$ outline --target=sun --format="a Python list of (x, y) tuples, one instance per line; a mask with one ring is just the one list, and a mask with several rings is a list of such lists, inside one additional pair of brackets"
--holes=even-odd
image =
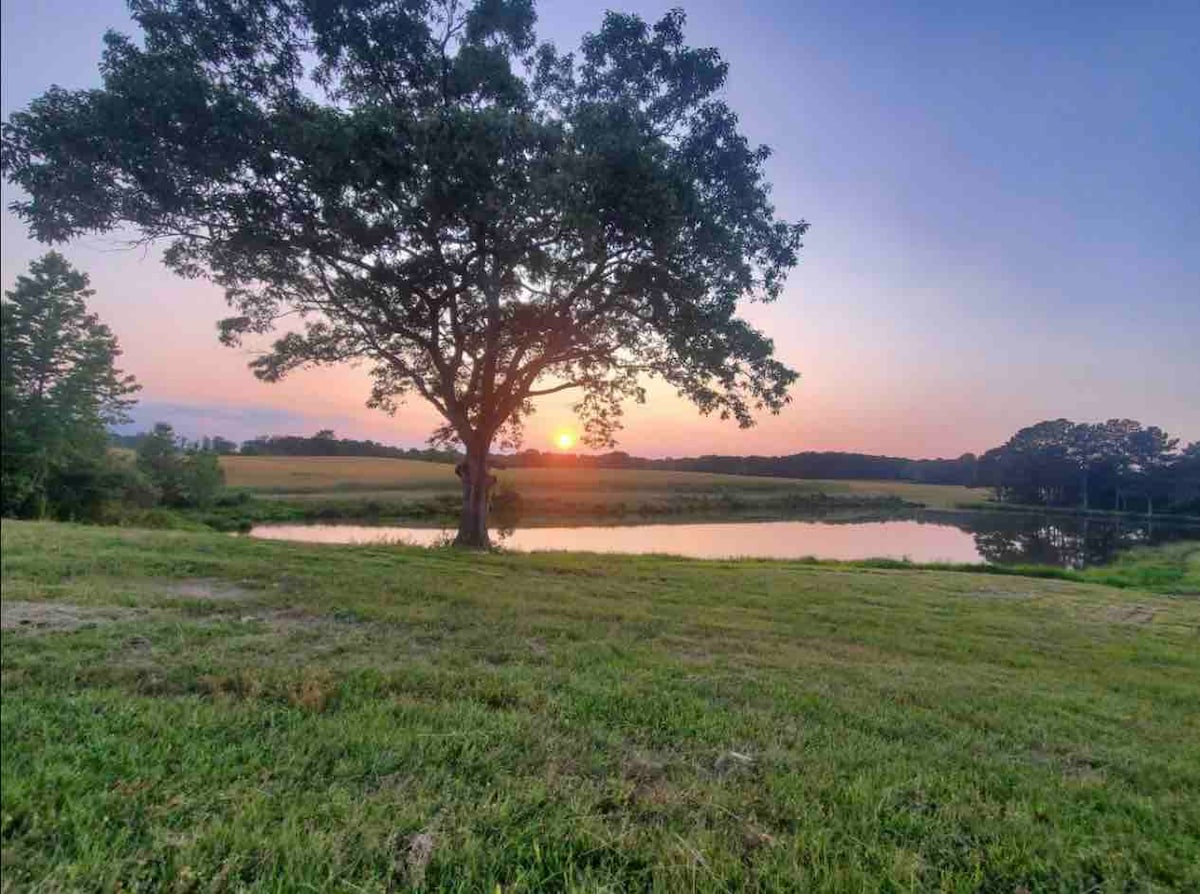
[(559, 448), (565, 450), (573, 446), (575, 439), (573, 435), (569, 432), (564, 431), (555, 436), (554, 441)]

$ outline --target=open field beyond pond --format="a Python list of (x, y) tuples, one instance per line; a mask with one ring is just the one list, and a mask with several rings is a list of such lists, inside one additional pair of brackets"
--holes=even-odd
[[(532, 506), (573, 507), (582, 510), (621, 503), (631, 508), (721, 498), (744, 501), (748, 505), (762, 505), (782, 497), (811, 498), (824, 495), (845, 500), (893, 498), (938, 509), (984, 502), (986, 491), (958, 486), (917, 484), (907, 482), (807, 480), (651, 470), (519, 468), (497, 472), (502, 485), (513, 489)], [(366, 500), (412, 500), (459, 495), (459, 484), (451, 465), (399, 459), (360, 457), (225, 456), (221, 461), (229, 485), (295, 500), (326, 500), (332, 497)]]
[[(1178, 576), (1158, 580), (1162, 593), (1008, 575), (768, 562), (715, 562), (590, 555), (478, 555), (387, 547), (315, 547), (206, 534), (3, 522), (3, 853), (5, 890), (491, 890), (1185, 891), (1200, 888), (1200, 621), (1194, 545), (1168, 548)], [(1155, 553), (1141, 553), (1130, 567), (1156, 565)]]

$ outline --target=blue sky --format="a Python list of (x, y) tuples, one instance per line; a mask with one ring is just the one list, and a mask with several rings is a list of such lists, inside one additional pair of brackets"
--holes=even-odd
[[(1129, 415), (1193, 440), (1200, 436), (1200, 5), (1192, 3), (1054, 4), (687, 3), (690, 42), (718, 46), (732, 67), (728, 95), (751, 139), (774, 147), (770, 170), (780, 213), (812, 222), (803, 258), (779, 304), (748, 311), (775, 339), (780, 355), (804, 374), (785, 413), (748, 432), (697, 415), (672, 395), (653, 389), (651, 405), (631, 410), (621, 448), (652, 455), (711, 452), (787, 453), (808, 449), (841, 449), (929, 456), (987, 449), (1022, 425), (1057, 415), (1086, 420)], [(293, 433), (334, 426), (340, 433), (416, 445), (429, 433), (434, 417), (418, 404), (393, 419), (363, 408), (366, 380), (355, 370), (314, 371), (275, 387), (253, 381), (240, 355), (216, 344), (213, 322), (224, 313), (221, 297), (210, 285), (174, 280), (150, 256), (121, 250), (97, 237), (71, 244), (64, 252), (95, 280), (95, 306), (123, 340), (125, 366), (143, 381), (148, 412), (174, 407), (180, 421), (210, 420), (233, 438), (285, 427)], [(122, 2), (4, 1), (0, 101), (5, 117), (51, 84), (92, 86), (104, 28), (130, 29)], [(565, 47), (599, 23), (603, 5), (561, 1), (542, 4), (540, 32)], [(5, 211), (0, 259), (5, 287), (40, 249)], [(566, 401), (544, 403), (530, 428), (529, 446), (546, 447), (552, 434), (571, 425)], [(672, 3), (624, 3), (613, 6), (655, 18)]]

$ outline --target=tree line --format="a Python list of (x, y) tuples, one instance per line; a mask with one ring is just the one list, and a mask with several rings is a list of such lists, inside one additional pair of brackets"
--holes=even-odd
[[(807, 452), (784, 456), (729, 456), (717, 455), (656, 459), (634, 456), (620, 450), (595, 455), (529, 449), (495, 456), (494, 465), (500, 468), (548, 467), (571, 468), (652, 469), (799, 478), (905, 480), (926, 483), (971, 484), (975, 476), (976, 457), (970, 453), (956, 459), (914, 459), (843, 452)], [(308, 456), (383, 457), (456, 464), (465, 460), (462, 451), (434, 448), (403, 448), (374, 441), (337, 437), (333, 431), (325, 428), (312, 435), (263, 435), (238, 443), (221, 436), (204, 436), (185, 445), (225, 456), (236, 453), (246, 456)], [(146, 434), (112, 435), (114, 444), (135, 449)]]
[(1181, 448), (1178, 440), (1159, 428), (1128, 419), (1113, 419), (1100, 423), (1078, 423), (1062, 418), (1043, 421), (1020, 430), (1005, 443), (984, 453), (978, 461), (977, 483), (993, 488), (998, 500), (1011, 503), (1124, 511), (1200, 512), (1200, 440)]
[[(294, 435), (260, 435), (240, 443), (219, 435), (205, 435), (192, 440), (182, 438), (180, 442), (187, 449), (213, 453), (219, 456), (238, 454), (245, 456), (326, 456), (394, 458), (455, 464), (461, 460), (462, 454), (454, 450), (433, 448), (404, 448), (385, 444), (369, 439), (338, 438), (333, 430), (323, 429), (310, 436)], [(121, 434), (113, 432), (110, 436), (112, 445), (136, 450), (150, 433)]]
[(529, 450), (502, 458), (505, 466), (652, 469), (799, 478), (892, 480), (991, 488), (998, 503), (1124, 511), (1200, 513), (1200, 441), (1180, 447), (1180, 441), (1159, 428), (1128, 419), (1112, 419), (1099, 423), (1079, 423), (1061, 419), (1040, 422), (1016, 432), (1006, 443), (977, 456), (968, 452), (955, 459), (917, 459), (838, 452), (805, 452), (783, 456), (705, 456), (685, 458), (647, 459), (620, 452), (586, 456)]
[(1185, 446), (1160, 428), (1128, 419), (1112, 419), (1099, 423), (1078, 423), (1058, 418), (1023, 428), (1005, 443), (978, 456), (968, 453), (953, 459), (919, 459), (840, 452), (804, 452), (782, 456), (710, 456), (652, 459), (616, 452), (590, 456), (530, 450), (503, 457), (500, 464), (507, 467), (543, 467), (652, 469), (808, 479), (851, 479), (888, 480), (991, 488), (998, 503), (1099, 510), (1190, 513), (1200, 512), (1200, 441)]
[(618, 451), (595, 455), (567, 454), (531, 449), (498, 457), (498, 465), (511, 468), (534, 467), (639, 469), (683, 471), (790, 478), (896, 480), (945, 484), (972, 484), (975, 478), (976, 457), (969, 453), (955, 459), (917, 459), (846, 452), (807, 452), (778, 456), (705, 455), (694, 457), (654, 459), (634, 456)]
[(449, 463), (453, 464), (460, 461), (462, 454), (454, 450), (434, 448), (403, 448), (384, 444), (371, 440), (360, 440), (345, 438), (337, 438), (332, 430), (324, 429), (309, 437), (286, 435), (266, 435), (242, 442), (240, 450), (241, 455), (260, 456), (355, 456), (380, 457)]
[[(646, 458), (619, 451), (585, 454), (529, 449), (495, 457), (497, 468), (580, 468), (682, 471), (805, 479), (865, 479), (992, 488), (998, 503), (1144, 512), (1200, 512), (1200, 442), (1183, 446), (1160, 428), (1121, 418), (1093, 424), (1060, 419), (1041, 422), (1020, 430), (1004, 444), (977, 456), (968, 452), (956, 458), (921, 459), (847, 452), (806, 452), (777, 456), (704, 455), (693, 457)], [(328, 428), (311, 436), (265, 435), (237, 444), (222, 437), (204, 438), (193, 446), (223, 453), (263, 456), (376, 456), (457, 464), (463, 460), (463, 453), (449, 449), (395, 447), (368, 440), (337, 438)], [(124, 436), (121, 442), (134, 447), (141, 436)]]

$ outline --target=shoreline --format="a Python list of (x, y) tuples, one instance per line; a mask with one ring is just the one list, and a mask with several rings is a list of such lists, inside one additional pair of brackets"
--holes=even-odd
[[(1200, 516), (1162, 513), (1151, 516), (1138, 513), (1031, 506), (967, 504), (951, 507), (933, 507), (892, 497), (868, 498), (836, 495), (786, 496), (777, 499), (751, 500), (718, 496), (610, 505), (532, 499), (514, 513), (492, 510), (496, 527), (606, 527), (636, 525), (734, 522), (821, 521), (838, 525), (893, 520), (959, 519), (971, 516), (993, 516), (998, 518), (1039, 517), (1148, 525), (1162, 525), (1200, 528)], [(194, 513), (220, 530), (233, 529), (227, 525), (285, 523), (353, 523), (432, 528), (458, 525), (456, 498), (442, 500), (382, 501), (308, 498), (294, 501), (282, 496), (266, 499), (255, 497), (229, 510)]]

